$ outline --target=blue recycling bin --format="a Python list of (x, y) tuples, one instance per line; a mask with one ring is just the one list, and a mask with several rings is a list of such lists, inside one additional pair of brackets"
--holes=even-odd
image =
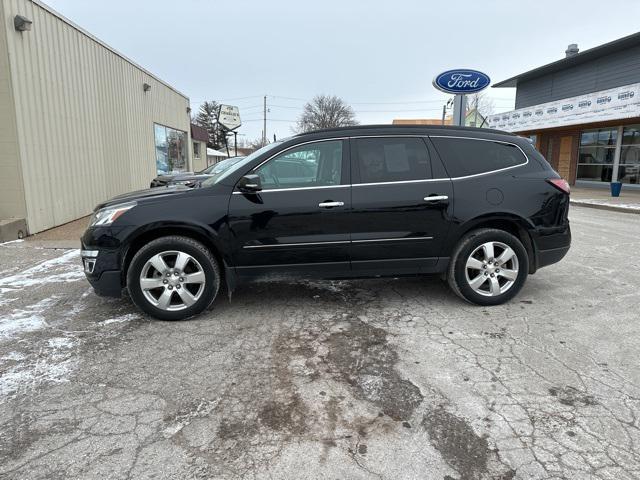
[(614, 197), (619, 197), (621, 192), (622, 184), (621, 182), (612, 182), (610, 183), (611, 191), (611, 196)]

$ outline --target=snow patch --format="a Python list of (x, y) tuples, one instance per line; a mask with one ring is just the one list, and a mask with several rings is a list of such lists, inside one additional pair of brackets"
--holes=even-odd
[(1, 243), (0, 242), (0, 246), (4, 246), (17, 243), (21, 243), (24, 242), (24, 239), (17, 239), (15, 240), (9, 241)]
[(47, 382), (52, 383), (59, 383), (67, 381), (70, 373), (75, 367), (77, 361), (70, 358), (62, 359), (58, 354), (41, 360), (35, 360), (31, 362), (27, 362), (19, 363), (6, 369), (0, 374), (0, 398), (18, 391), (22, 388), (26, 389), (37, 387), (39, 384)]
[(115, 323), (123, 323), (135, 320), (139, 318), (140, 318), (140, 316), (136, 314), (126, 314), (121, 316), (99, 322), (99, 325), (103, 326)]
[(16, 289), (49, 283), (70, 282), (79, 280), (85, 278), (83, 270), (78, 259), (80, 255), (80, 251), (76, 249), (65, 252), (62, 256), (48, 260), (11, 276), (0, 278), (0, 293), (4, 293)]
[(0, 338), (11, 338), (18, 334), (34, 331), (43, 328), (47, 325), (41, 313), (50, 306), (56, 298), (52, 297), (40, 301), (24, 309), (16, 309), (4, 317), (0, 318)]
[(53, 349), (69, 349), (74, 347), (75, 343), (72, 338), (64, 337), (57, 337), (48, 340), (48, 346)]
[(602, 200), (588, 199), (582, 199), (576, 200), (572, 199), (571, 203), (580, 205), (581, 204), (595, 205), (620, 208), (632, 210), (636, 210), (640, 211), (640, 204), (627, 204), (610, 202)]
[(59, 383), (68, 381), (68, 377), (77, 366), (78, 360), (73, 354), (72, 349), (77, 345), (77, 341), (70, 337), (54, 337), (38, 345), (31, 354), (26, 354), (19, 352), (11, 352), (0, 358), (0, 404), (3, 396), (20, 391), (24, 392), (37, 387), (44, 383)]

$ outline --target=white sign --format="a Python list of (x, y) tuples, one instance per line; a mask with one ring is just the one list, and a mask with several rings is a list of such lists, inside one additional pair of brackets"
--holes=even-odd
[(237, 106), (225, 105), (220, 105), (218, 117), (218, 122), (223, 126), (229, 130), (233, 130), (241, 126), (242, 122), (240, 117), (239, 110)]
[(487, 118), (488, 127), (513, 132), (519, 132), (611, 120), (616, 120), (640, 116), (640, 83), (630, 85), (532, 106), (500, 114), (492, 115)]

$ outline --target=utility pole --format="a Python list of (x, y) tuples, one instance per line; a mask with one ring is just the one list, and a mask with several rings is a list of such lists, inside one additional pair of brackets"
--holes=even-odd
[(265, 146), (266, 144), (267, 132), (266, 134), (266, 129), (267, 101), (267, 97), (265, 94), (264, 99), (263, 122), (263, 132), (262, 145)]
[(238, 154), (237, 147), (238, 149), (237, 142), (237, 131), (234, 130), (233, 132), (234, 136), (234, 148), (235, 152), (234, 156), (238, 157), (237, 152)]

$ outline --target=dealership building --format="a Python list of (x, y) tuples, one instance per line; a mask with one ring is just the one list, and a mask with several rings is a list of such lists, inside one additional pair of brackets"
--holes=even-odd
[(195, 148), (198, 158), (196, 164), (204, 166), (206, 162), (206, 139), (199, 130), (200, 146), (192, 146), (188, 97), (56, 12), (38, 0), (2, 0), (0, 6), (0, 238), (38, 232), (88, 215), (97, 203), (120, 193), (147, 187), (158, 172), (191, 170)]
[(493, 88), (516, 88), (515, 110), (488, 116), (489, 127), (514, 132), (529, 137), (560, 174), (572, 184), (585, 186), (606, 187), (612, 181), (621, 181), (625, 188), (640, 188), (640, 32), (582, 52), (575, 44), (569, 45), (562, 59), (494, 84)]

